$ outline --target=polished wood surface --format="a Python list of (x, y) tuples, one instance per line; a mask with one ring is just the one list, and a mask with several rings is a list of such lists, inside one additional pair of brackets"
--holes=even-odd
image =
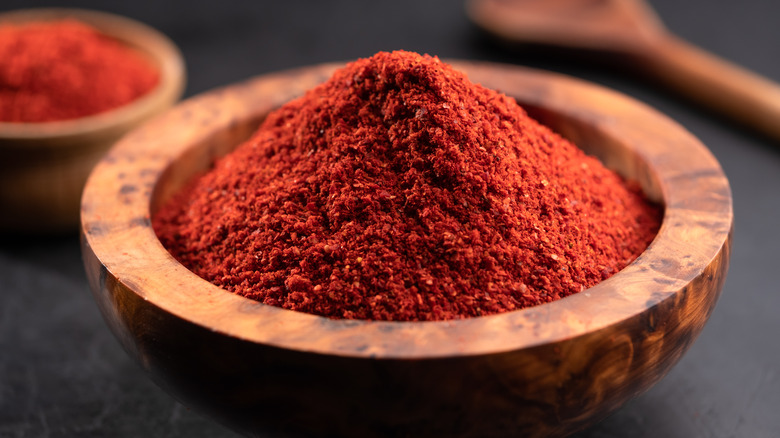
[(604, 160), (607, 165), (640, 182), (648, 195), (665, 204), (664, 222), (657, 238), (635, 262), (604, 282), (575, 295), (541, 306), (492, 316), (445, 322), (387, 322), (334, 320), (267, 306), (225, 291), (197, 277), (173, 259), (156, 238), (149, 221), (157, 206), (191, 177), (246, 138), (268, 111), (326, 79), (336, 66), (326, 65), (269, 75), (192, 98), (122, 139), (97, 166), (87, 182), (82, 203), (82, 249), (91, 289), (107, 323), (127, 351), (146, 369), (157, 383), (187, 405), (249, 435), (271, 430), (286, 434), (352, 436), (560, 436), (594, 423), (662, 378), (692, 344), (714, 308), (728, 269), (732, 223), (731, 191), (720, 166), (705, 147), (679, 125), (642, 104), (614, 92), (567, 77), (502, 65), (455, 62), (472, 80), (515, 97), (530, 113)]
[(661, 82), (689, 98), (775, 140), (780, 140), (780, 85), (770, 80), (711, 54), (671, 34), (648, 5), (640, 0), (605, 0), (599, 1), (577, 0), (469, 0), (467, 9), (471, 18), (483, 28), (502, 39), (516, 43), (543, 44), (610, 53), (625, 66), (631, 65), (642, 74)]
[(78, 226), (80, 198), (87, 178), (92, 168), (112, 145), (128, 131), (173, 105), (183, 93), (185, 78), (183, 59), (177, 48), (162, 34), (140, 23), (115, 15), (88, 10), (51, 8), (23, 10), (0, 14), (0, 23), (19, 23), (67, 18), (74, 18), (118, 39), (147, 56), (160, 69), (160, 83), (154, 90), (128, 105), (99, 114), (74, 120), (44, 123), (16, 123), (0, 122), (0, 203), (3, 213), (0, 217), (0, 232), (21, 231), (34, 234), (76, 230)]

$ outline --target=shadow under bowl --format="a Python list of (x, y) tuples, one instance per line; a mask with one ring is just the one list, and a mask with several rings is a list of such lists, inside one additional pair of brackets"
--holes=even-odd
[(0, 25), (7, 23), (17, 24), (68, 19), (74, 19), (91, 26), (103, 33), (117, 39), (146, 57), (157, 67), (160, 73), (160, 80), (157, 86), (147, 94), (121, 107), (98, 114), (77, 119), (40, 123), (22, 123), (0, 122), (0, 206), (4, 212), (0, 217), (0, 232), (22, 232), (35, 234), (74, 231), (78, 228), (80, 199), (87, 177), (94, 166), (110, 147), (122, 136), (145, 121), (171, 107), (180, 97), (184, 88), (186, 74), (182, 54), (166, 36), (143, 24), (130, 19), (108, 13), (77, 9), (42, 8), (12, 11), (0, 14)]
[(122, 139), (96, 168), (87, 183), (82, 202), (82, 248), (91, 288), (106, 321), (120, 342), (160, 386), (187, 405), (243, 433), (256, 436), (264, 432), (309, 435), (362, 436), (549, 436), (562, 435), (590, 426), (661, 379), (691, 345), (712, 312), (727, 274), (733, 213), (729, 185), (717, 161), (699, 141), (673, 121), (642, 104), (614, 92), (564, 76), (497, 64), (452, 62), (473, 81), (516, 98), (529, 112), (627, 177), (639, 181), (647, 195), (666, 206), (659, 235), (637, 260), (609, 279), (585, 291), (548, 304), (492, 316), (440, 322), (389, 322), (330, 319), (264, 305), (220, 289), (190, 272), (167, 252), (151, 229), (150, 218), (158, 206), (189, 179), (247, 138), (267, 113), (329, 77), (337, 65), (325, 65), (268, 75), (192, 98)]

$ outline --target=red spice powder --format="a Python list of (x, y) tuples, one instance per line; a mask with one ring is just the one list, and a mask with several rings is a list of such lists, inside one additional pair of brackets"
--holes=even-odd
[(86, 25), (73, 20), (0, 25), (0, 115), (0, 122), (47, 122), (78, 118), (103, 112), (126, 104), (147, 93), (156, 86), (159, 80), (159, 74), (156, 68), (139, 54), (120, 42)]
[(162, 207), (152, 222), (163, 244), (178, 260), (201, 277), (228, 290), (270, 305), (336, 318), (383, 320), (444, 320), (493, 314), (546, 303), (584, 290), (622, 269), (643, 251), (659, 229), (660, 213), (639, 192), (598, 161), (527, 116), (513, 99), (470, 82), (467, 78), (436, 58), (394, 51), (359, 60), (336, 72), (331, 79), (269, 115), (254, 136)]

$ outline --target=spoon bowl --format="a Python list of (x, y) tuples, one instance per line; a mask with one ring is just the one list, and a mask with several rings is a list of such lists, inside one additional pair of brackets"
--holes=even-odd
[(780, 86), (772, 81), (715, 56), (676, 37), (668, 32), (652, 9), (642, 0), (468, 0), (466, 6), (468, 14), (476, 24), (502, 40), (516, 44), (528, 43), (599, 52), (651, 79), (666, 85), (679, 94), (717, 113), (775, 140), (780, 139)]
[(644, 2), (632, 0), (516, 0), (512, 1), (496, 0), (469, 0), (467, 4), (467, 9), (472, 20), (486, 29), (508, 41), (519, 42), (529, 42), (594, 50), (626, 51), (635, 50), (644, 45), (652, 44), (653, 39), (661, 37), (665, 32), (663, 25), (654, 12)]

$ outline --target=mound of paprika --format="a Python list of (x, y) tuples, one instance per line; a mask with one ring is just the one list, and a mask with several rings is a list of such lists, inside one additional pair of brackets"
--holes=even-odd
[(649, 204), (637, 187), (629, 185), (602, 164), (533, 119), (511, 98), (473, 83), (437, 58), (399, 51), (356, 61), (336, 72), (331, 79), (269, 115), (253, 137), (170, 200), (153, 216), (153, 226), (164, 245), (178, 260), (200, 276), (232, 292), (275, 306), (336, 318), (409, 321), (453, 319), (486, 315), (542, 304), (582, 291), (623, 268), (643, 251), (659, 229), (660, 209)]

